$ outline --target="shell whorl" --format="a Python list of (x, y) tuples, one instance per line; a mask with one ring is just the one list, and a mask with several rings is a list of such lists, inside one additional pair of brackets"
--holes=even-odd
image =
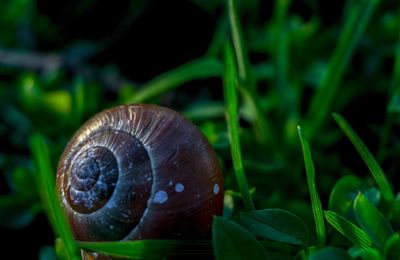
[(67, 215), (75, 236), (78, 240), (95, 241), (166, 237), (174, 237), (187, 234), (206, 236), (209, 232), (213, 214), (222, 214), (222, 177), (216, 157), (206, 140), (194, 126), (179, 114), (169, 109), (151, 105), (126, 105), (101, 112), (83, 125), (70, 141), (61, 158), (57, 172), (57, 183), (62, 205)]

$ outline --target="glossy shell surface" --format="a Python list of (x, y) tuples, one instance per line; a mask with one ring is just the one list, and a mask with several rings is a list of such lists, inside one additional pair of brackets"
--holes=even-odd
[(199, 130), (190, 122), (178, 113), (169, 109), (153, 105), (125, 105), (103, 111), (92, 118), (81, 127), (68, 144), (60, 160), (57, 171), (57, 185), (63, 209), (66, 213), (76, 239), (86, 241), (131, 240), (157, 238), (206, 238), (210, 236), (212, 216), (222, 214), (223, 202), (223, 190), (222, 175), (216, 155)]

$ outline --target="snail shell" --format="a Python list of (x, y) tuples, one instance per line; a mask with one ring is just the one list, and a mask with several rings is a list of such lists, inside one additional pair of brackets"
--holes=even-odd
[(132, 240), (158, 238), (209, 238), (213, 215), (221, 215), (223, 206), (223, 187), (221, 171), (215, 154), (206, 140), (195, 126), (175, 111), (154, 105), (125, 105), (103, 111), (92, 118), (82, 126), (69, 142), (61, 157), (57, 171), (57, 187), (62, 205), (77, 240), (90, 241)]

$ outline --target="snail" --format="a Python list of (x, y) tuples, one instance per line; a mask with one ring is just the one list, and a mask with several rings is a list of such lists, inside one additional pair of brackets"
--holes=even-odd
[(223, 206), (223, 188), (222, 175), (216, 155), (205, 138), (195, 126), (180, 114), (170, 109), (154, 105), (124, 105), (106, 110), (94, 116), (81, 127), (69, 142), (62, 155), (57, 168), (57, 189), (62, 207), (67, 217), (75, 239), (82, 241), (107, 241), (167, 238), (204, 239), (210, 237), (213, 215), (221, 215)]

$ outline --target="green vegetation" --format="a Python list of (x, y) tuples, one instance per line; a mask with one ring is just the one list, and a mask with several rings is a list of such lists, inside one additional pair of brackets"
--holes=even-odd
[[(21, 246), (15, 258), (64, 259), (80, 259), (80, 249), (135, 259), (152, 259), (199, 256), (223, 259), (399, 259), (400, 255), (400, 51), (400, 7), (396, 1), (348, 0), (343, 3), (307, 0), (243, 1), (229, 0), (207, 1), (191, 0), (180, 4), (157, 1), (127, 0), (112, 4), (101, 1), (66, 2), (57, 6), (48, 1), (19, 0), (0, 2), (0, 237), (3, 248)], [(223, 169), (225, 192), (224, 215), (214, 217), (211, 240), (155, 240), (92, 242), (75, 241), (60, 207), (55, 189), (55, 166), (70, 137), (89, 118), (103, 109), (126, 103), (154, 103), (178, 110), (198, 126), (216, 151)]]

